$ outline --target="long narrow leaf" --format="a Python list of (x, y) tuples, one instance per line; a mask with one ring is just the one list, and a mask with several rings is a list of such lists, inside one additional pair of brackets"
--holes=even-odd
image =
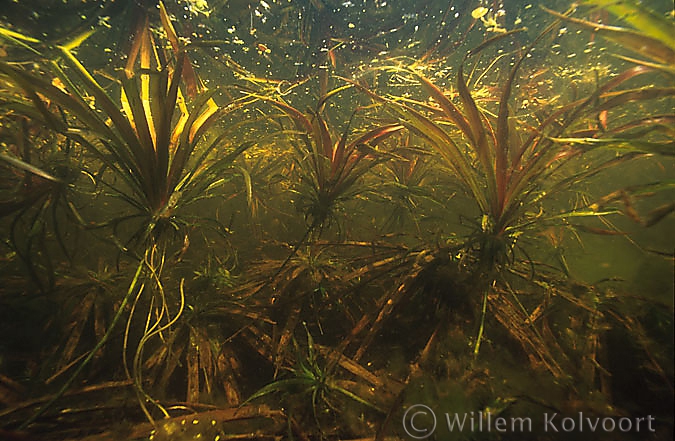
[(40, 41), (32, 37), (27, 36), (5, 28), (0, 25), (0, 37), (3, 38), (13, 44), (24, 48), (28, 50), (37, 56), (42, 57), (42, 54), (37, 50), (28, 44), (26, 43), (40, 43)]
[(427, 91), (441, 107), (445, 113), (444, 116), (457, 125), (464, 134), (472, 143), (476, 142), (475, 138), (468, 121), (455, 105), (451, 102), (441, 90), (425, 77), (419, 76), (422, 83)]
[(308, 391), (311, 386), (316, 385), (316, 380), (312, 378), (302, 377), (296, 377), (298, 378), (293, 378), (278, 380), (265, 386), (256, 392), (243, 402), (242, 405), (246, 404), (254, 400), (269, 394), (284, 391), (294, 387), (305, 387)]
[(647, 153), (653, 153), (668, 156), (675, 156), (675, 141), (671, 140), (662, 142), (651, 142), (635, 139), (607, 138), (549, 138), (556, 143), (569, 144), (591, 147), (608, 147), (612, 149), (635, 151)]
[(403, 118), (402, 124), (422, 137), (430, 141), (432, 146), (444, 159), (447, 165), (454, 171), (456, 175), (466, 186), (476, 200), (481, 210), (487, 214), (489, 207), (481, 184), (478, 180), (478, 176), (465, 155), (459, 148), (451, 137), (439, 126), (418, 112), (409, 107), (395, 103), (393, 109), (399, 113)]
[(675, 64), (675, 44), (672, 35), (672, 26), (664, 40), (660, 37), (656, 38), (648, 35), (642, 30), (638, 31), (614, 26), (605, 25), (571, 17), (565, 16), (549, 9), (543, 8), (549, 13), (559, 18), (586, 28), (632, 51), (650, 58), (664, 64), (669, 65)]
[[(181, 47), (179, 38), (171, 22), (171, 20), (162, 1), (159, 2), (160, 19), (164, 30), (170, 43), (174, 53), (178, 55), (183, 52), (183, 48)], [(192, 98), (196, 97), (199, 92), (197, 81), (197, 76), (190, 62), (187, 57), (181, 57), (180, 62), (180, 67), (182, 70), (182, 75), (185, 82), (187, 95)]]
[(675, 38), (673, 34), (673, 23), (667, 18), (647, 8), (646, 5), (639, 2), (634, 2), (611, 0), (583, 0), (584, 3), (599, 6), (607, 10), (619, 18), (625, 21), (638, 30), (655, 39), (663, 42), (675, 50)]
[(105, 114), (110, 118), (129, 148), (133, 150), (140, 150), (141, 148), (138, 143), (138, 139), (134, 131), (129, 122), (119, 109), (118, 105), (113, 102), (102, 87), (96, 81), (81, 63), (74, 57), (72, 53), (64, 48), (61, 48), (63, 53), (70, 64), (80, 76), (84, 83), (86, 90), (95, 98), (97, 106), (100, 105)]
[(405, 128), (400, 124), (389, 124), (384, 126), (378, 127), (367, 132), (357, 138), (350, 143), (350, 146), (356, 146), (362, 144), (377, 142), (382, 139)]
[(457, 88), (471, 129), (472, 137), (472, 146), (484, 170), (488, 174), (490, 182), (494, 180), (494, 172), (491, 158), (489, 152), (488, 140), (486, 135), (487, 131), (484, 127), (480, 113), (476, 104), (469, 90), (464, 77), (463, 68), (463, 63), (461, 63), (458, 70), (457, 79)]
[(55, 177), (47, 172), (33, 165), (23, 161), (20, 159), (0, 152), (0, 160), (4, 161), (14, 167), (19, 169), (33, 174), (42, 178), (53, 182), (60, 183), (61, 181), (60, 179)]
[(304, 114), (293, 107), (283, 102), (266, 96), (253, 93), (250, 93), (249, 96), (270, 103), (277, 107), (285, 113), (292, 119), (296, 126), (296, 128), (302, 132), (308, 133), (312, 133), (312, 124), (308, 118)]
[(348, 84), (339, 87), (328, 92), (318, 101), (316, 113), (320, 113), (322, 111), (327, 101), (334, 96), (345, 90), (352, 88), (353, 86), (352, 84)]
[(144, 158), (150, 151), (154, 152), (155, 146), (151, 133), (150, 122), (153, 116), (147, 112), (147, 108), (144, 104), (145, 98), (141, 96), (141, 91), (139, 90), (136, 78), (129, 79), (123, 78), (122, 82), (124, 97), (128, 103), (131, 113), (128, 117), (129, 121), (132, 122), (139, 142), (137, 146), (141, 148), (135, 153), (140, 158)]
[(178, 182), (185, 171), (186, 164), (195, 148), (200, 135), (205, 127), (203, 122), (201, 127), (197, 127), (198, 133), (191, 135), (192, 127), (201, 115), (201, 111), (207, 103), (212, 97), (215, 91), (205, 93), (197, 100), (191, 113), (190, 113), (180, 136), (173, 159), (169, 168), (169, 172), (167, 182), (171, 191)]

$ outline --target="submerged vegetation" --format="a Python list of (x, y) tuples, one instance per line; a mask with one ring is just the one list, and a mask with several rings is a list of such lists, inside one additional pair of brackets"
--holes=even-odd
[[(0, 23), (0, 221), (3, 232), (0, 296), (3, 340), (0, 346), (1, 437), (104, 440), (121, 439), (409, 439), (402, 418), (417, 403), (443, 413), (540, 420), (545, 413), (594, 418), (655, 418), (653, 432), (574, 433), (574, 439), (671, 439), (673, 427), (673, 346), (672, 261), (675, 49), (672, 18), (641, 5), (589, 0), (567, 10), (565, 1), (550, 9), (523, 6), (514, 17), (491, 5), (434, 1), (397, 16), (385, 2), (375, 2), (370, 13), (383, 24), (380, 30), (361, 30), (354, 3), (318, 0), (279, 2), (183, 1), (105, 3), (99, 12), (82, 3), (82, 24), (33, 34), (25, 23)], [(451, 439), (522, 439), (522, 433), (464, 432)], [(534, 423), (531, 439), (554, 439)], [(450, 439), (446, 428), (439, 427), (434, 439)]]

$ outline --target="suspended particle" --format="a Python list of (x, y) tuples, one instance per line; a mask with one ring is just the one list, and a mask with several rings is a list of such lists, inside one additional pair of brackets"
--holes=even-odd
[(472, 18), (477, 19), (479, 19), (485, 16), (488, 12), (488, 8), (484, 7), (480, 6), (482, 7), (475, 8), (471, 13)]

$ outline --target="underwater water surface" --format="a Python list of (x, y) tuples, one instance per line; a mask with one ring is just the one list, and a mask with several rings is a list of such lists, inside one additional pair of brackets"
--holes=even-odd
[(669, 440), (673, 437), (675, 188), (675, 19), (672, 2), (427, 0), (102, 0), (3, 0), (0, 9), (0, 439), (19, 440), (588, 440)]

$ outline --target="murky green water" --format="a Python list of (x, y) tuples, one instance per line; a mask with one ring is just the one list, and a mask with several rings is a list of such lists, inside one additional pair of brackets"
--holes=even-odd
[(673, 265), (675, 49), (672, 2), (528, 2), (328, 0), (23, 1), (5, 1), (0, 11), (0, 316), (0, 438), (45, 440), (210, 439), (382, 440), (409, 439), (468, 440), (670, 440), (673, 432)]

